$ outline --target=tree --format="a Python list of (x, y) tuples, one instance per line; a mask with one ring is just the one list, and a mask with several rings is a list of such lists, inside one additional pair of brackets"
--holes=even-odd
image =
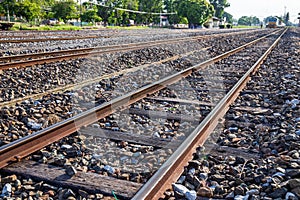
[(254, 25), (259, 25), (260, 23), (259, 17), (258, 19), (256, 16), (252, 16), (251, 19), (251, 24)]
[(17, 16), (21, 16), (26, 18), (27, 21), (33, 21), (34, 19), (42, 17), (43, 15), (41, 8), (38, 4), (29, 0), (24, 0), (20, 2), (17, 2), (15, 6), (16, 6), (15, 11)]
[(72, 0), (64, 0), (66, 1), (61, 1), (57, 2), (53, 5), (52, 10), (54, 14), (54, 17), (58, 19), (62, 19), (65, 23), (68, 19), (77, 18), (78, 18), (78, 15), (76, 15), (77, 12), (76, 7), (76, 3)]
[(177, 5), (177, 9), (178, 15), (182, 17), (186, 17), (188, 20), (190, 28), (193, 25), (201, 25), (204, 23), (213, 15), (214, 11), (213, 6), (210, 4), (205, 0), (178, 0)]
[(81, 20), (83, 21), (90, 22), (100, 22), (102, 20), (101, 17), (100, 18), (97, 14), (98, 9), (97, 11), (97, 7), (93, 7), (92, 9), (89, 9), (84, 12), (81, 16)]
[(243, 17), (239, 18), (238, 23), (240, 25), (248, 25), (246, 26), (256, 25), (260, 24), (260, 22), (259, 18), (258, 18), (254, 16), (249, 16), (251, 17), (247, 16), (241, 16)]
[[(97, 10), (98, 8), (97, 15), (101, 17), (104, 23), (104, 26), (106, 26), (108, 21), (109, 16), (111, 15), (112, 9), (111, 7), (106, 7), (98, 5), (97, 6)], [(104, 6), (108, 6), (110, 5), (106, 5)]]
[(6, 15), (6, 16), (10, 15), (10, 16), (14, 14), (16, 11), (16, 0), (2, 0), (0, 3), (0, 12)]
[(287, 26), (289, 24), (290, 16), (289, 12), (287, 12), (284, 19), (284, 22)]
[(224, 9), (227, 7), (231, 6), (230, 5), (227, 1), (228, 0), (210, 0), (210, 2), (213, 6), (215, 10), (215, 16), (221, 19), (222, 18), (223, 18)]
[[(136, 20), (137, 15), (136, 13), (128, 12), (122, 12), (124, 13), (120, 13), (121, 17), (121, 23), (124, 25), (129, 24), (129, 20), (131, 19), (132, 20)], [(123, 3), (122, 8), (129, 9), (129, 10), (133, 10), (137, 11), (139, 6), (139, 1), (137, 0), (123, 0)]]
[[(150, 13), (159, 13), (163, 11), (163, 1), (159, 0), (139, 0), (139, 11), (142, 11)], [(140, 23), (144, 23), (142, 22), (149, 24), (147, 23), (155, 22), (159, 22), (159, 17), (157, 14), (156, 16), (149, 14), (141, 14), (137, 20)]]

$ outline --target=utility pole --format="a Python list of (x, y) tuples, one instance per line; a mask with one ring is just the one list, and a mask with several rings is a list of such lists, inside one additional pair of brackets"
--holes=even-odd
[(10, 17), (9, 8), (8, 4), (6, 4), (7, 10), (7, 21), (10, 22)]
[(299, 17), (298, 15), (299, 22), (298, 26), (300, 27), (300, 13), (298, 13)]
[(80, 25), (82, 28), (82, 21), (81, 17), (82, 13), (82, 7), (81, 0), (80, 1), (80, 17), (79, 15), (80, 19)]

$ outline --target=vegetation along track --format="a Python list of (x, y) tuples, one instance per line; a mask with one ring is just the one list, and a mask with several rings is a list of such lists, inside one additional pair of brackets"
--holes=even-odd
[[(127, 106), (139, 100), (152, 93), (154, 93), (166, 87), (173, 87), (169, 86), (185, 77), (190, 80), (191, 84), (196, 77), (197, 80), (197, 71), (201, 72), (203, 68), (208, 67), (220, 60), (224, 59), (233, 54), (238, 53), (245, 48), (246, 52), (248, 48), (248, 44), (197, 65), (184, 70), (146, 86), (138, 90), (125, 95), (87, 111), (65, 121), (42, 130), (22, 139), (1, 147), (1, 155), (0, 159), (2, 168), (10, 162), (16, 159), (18, 160), (39, 149), (59, 139), (76, 131), (78, 127), (93, 123), (99, 119), (107, 116), (116, 110), (123, 109)], [(235, 98), (239, 95), (235, 92), (240, 90), (246, 83), (251, 75), (280, 39), (278, 39), (268, 50), (242, 77), (235, 85), (233, 80), (224, 80), (223, 83), (227, 86), (224, 88), (231, 91), (224, 97), (212, 102), (206, 102), (206, 106), (214, 106), (211, 110), (196, 128), (193, 133), (186, 135), (187, 139), (182, 144), (178, 149), (137, 194), (136, 199), (151, 199), (161, 196), (165, 188), (170, 186), (170, 182), (175, 182), (178, 177), (181, 170), (182, 164), (186, 164), (188, 160), (192, 156), (191, 152), (187, 152), (190, 142), (195, 148), (199, 142), (191, 139), (195, 137), (199, 139), (200, 143), (204, 141), (209, 132), (203, 135), (198, 133), (203, 129), (207, 131), (213, 128), (206, 125), (215, 125), (218, 120), (225, 112), (225, 108), (233, 101), (233, 97)], [(109, 185), (113, 185), (113, 188), (106, 187), (104, 188), (99, 187), (95, 188), (92, 182), (85, 182), (85, 186), (81, 183), (76, 184), (83, 176), (75, 177), (70, 178), (75, 182), (70, 183), (63, 178), (61, 181), (68, 185), (72, 185), (73, 188), (83, 188), (88, 191), (97, 190), (105, 194), (110, 194), (112, 190), (124, 198), (129, 198), (137, 191), (130, 191), (124, 192), (124, 187), (115, 188), (117, 181), (112, 179)], [(28, 171), (22, 162), (4, 170), (15, 173)], [(119, 184), (129, 184), (131, 189), (138, 189), (142, 185), (125, 182), (119, 182)], [(263, 45), (259, 48), (266, 49), (265, 45), (269, 45), (271, 39), (266, 38)], [(164, 139), (158, 135), (161, 144), (170, 142), (170, 138)], [(53, 170), (57, 173), (63, 175), (54, 168), (48, 170), (44, 168), (48, 173), (53, 175)], [(33, 165), (26, 163), (27, 167), (30, 166), (35, 173), (40, 171)], [(172, 171), (174, 175), (170, 176), (169, 169), (174, 169), (173, 167), (180, 169)], [(131, 143), (139, 143), (142, 139), (138, 137)], [(110, 139), (116, 140), (120, 140), (123, 136), (120, 135)], [(137, 115), (138, 111), (130, 110), (131, 114)], [(109, 172), (111, 168), (106, 166), (105, 169)], [(142, 141), (151, 141), (149, 137)], [(255, 45), (250, 52), (254, 53)], [(35, 176), (35, 178), (41, 179), (42, 177)], [(229, 83), (233, 84), (234, 86), (226, 85)], [(174, 115), (172, 120), (176, 119), (176, 115)], [(177, 160), (183, 163), (179, 165)], [(58, 182), (52, 179), (52, 183)], [(166, 175), (169, 180), (165, 181)], [(163, 183), (169, 186), (162, 186)], [(242, 71), (238, 68), (239, 70), (233, 69), (236, 71)], [(177, 155), (179, 151), (182, 155)], [(214, 104), (223, 99), (216, 105)], [(241, 54), (239, 58), (245, 55)], [(33, 144), (39, 144), (34, 147)], [(179, 158), (186, 157), (182, 160)], [(253, 45), (259, 41), (258, 39)], [(212, 120), (216, 120), (212, 124)], [(72, 123), (76, 120), (76, 124)], [(112, 174), (116, 174), (114, 170)], [(163, 115), (157, 115), (162, 117)]]
[(13, 68), (18, 67), (25, 67), (40, 64), (50, 63), (60, 61), (86, 57), (88, 56), (101, 54), (105, 53), (109, 53), (134, 50), (143, 48), (156, 46), (158, 45), (175, 43), (189, 41), (198, 40), (202, 38), (209, 37), (218, 37), (222, 35), (227, 35), (242, 34), (238, 31), (236, 32), (232, 32), (224, 34), (224, 33), (220, 34), (216, 34), (204, 36), (200, 36), (179, 38), (171, 39), (156, 41), (133, 43), (117, 45), (106, 46), (91, 48), (84, 48), (68, 50), (64, 50), (51, 52), (38, 53), (30, 54), (26, 54), (10, 56), (0, 57), (0, 69), (4, 70), (5, 69)]

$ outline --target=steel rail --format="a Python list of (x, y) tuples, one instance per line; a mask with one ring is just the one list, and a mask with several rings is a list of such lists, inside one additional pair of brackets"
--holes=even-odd
[[(63, 33), (57, 34), (46, 34), (36, 33), (38, 34), (34, 33), (34, 34), (31, 32), (27, 32), (31, 34), (29, 35), (21, 35), (17, 34), (16, 36), (16, 34), (10, 35), (0, 35), (0, 38), (28, 38), (37, 39), (41, 37), (57, 37), (59, 36), (63, 37), (67, 36), (74, 37), (83, 37), (79, 34), (72, 34), (74, 35), (66, 33), (64, 35)], [(96, 35), (89, 35), (92, 36), (98, 36)]]
[[(51, 56), (59, 54), (71, 53), (83, 51), (100, 50), (110, 48), (116, 48), (116, 47), (120, 48), (124, 46), (137, 45), (147, 44), (152, 43), (167, 42), (171, 42), (183, 40), (194, 40), (199, 38), (200, 37), (213, 36), (211, 35), (208, 35), (204, 36), (187, 37), (172, 39), (164, 40), (152, 41), (148, 42), (132, 43), (125, 44), (119, 45), (114, 45), (97, 47), (85, 48), (75, 49), (65, 50), (50, 52), (37, 53), (29, 54), (25, 54), (9, 56), (0, 57), (0, 61), (2, 61), (9, 60), (9, 61), (22, 59), (29, 58), (35, 58), (43, 56)], [(232, 33), (231, 34), (236, 34), (241, 32), (230, 32)], [(222, 34), (214, 34), (214, 35), (218, 36)], [(230, 33), (226, 33), (229, 34), (230, 34)]]
[[(85, 57), (89, 55), (95, 55), (103, 53), (134, 50), (142, 48), (149, 47), (156, 45), (176, 43), (176, 42), (191, 41), (206, 37), (216, 37), (235, 34), (244, 33), (249, 31), (244, 31), (242, 32), (232, 32), (224, 34), (220, 33), (221, 34), (206, 35), (202, 36), (188, 37), (179, 38), (164, 40), (153, 41), (147, 42), (133, 43), (118, 45), (105, 46), (93, 48), (82, 48), (78, 49), (66, 50), (51, 52), (37, 53), (31, 54), (17, 55), (4, 57), (0, 57), (0, 61), (4, 61), (9, 60), (10, 62), (6, 63), (0, 63), (0, 70), (3, 70), (18, 67), (26, 67), (38, 64), (42, 64), (54, 62), (64, 60), (69, 60), (77, 58), (81, 58)], [(20, 59), (32, 59), (32, 60), (19, 61)], [(10, 63), (12, 60), (19, 60), (15, 62)], [(48, 56), (57, 56), (55, 57), (47, 57)], [(31, 58), (38, 58), (40, 59), (33, 59)], [(45, 57), (47, 58), (40, 58), (41, 57)]]
[(68, 40), (85, 39), (98, 38), (98, 36), (81, 36), (77, 37), (72, 37), (50, 38), (43, 38), (27, 39), (18, 39), (4, 40), (0, 40), (0, 43), (20, 43), (37, 42), (43, 42), (51, 40), (54, 41)]
[(65, 85), (65, 86), (55, 88), (50, 90), (46, 90), (45, 92), (36, 94), (32, 94), (27, 96), (14, 99), (10, 101), (6, 101), (0, 102), (0, 107), (13, 105), (29, 99), (35, 99), (40, 98), (46, 95), (57, 92), (64, 92), (68, 90), (73, 90), (73, 89), (82, 87), (101, 81), (101, 80), (110, 78), (121, 75), (124, 75), (131, 72), (131, 73), (137, 71), (137, 70), (141, 70), (152, 65), (162, 64), (162, 63), (176, 60), (177, 59), (185, 57), (194, 53), (197, 52), (203, 51), (211, 48), (211, 46), (195, 51), (191, 51), (187, 53), (170, 57), (165, 59), (150, 63), (147, 63), (137, 67), (125, 69), (120, 71), (118, 71), (108, 74), (103, 75), (99, 77), (89, 79), (82, 81), (78, 83)]
[(0, 169), (10, 163), (18, 160), (56, 141), (77, 131), (81, 127), (92, 123), (111, 114), (117, 110), (122, 109), (139, 100), (166, 87), (168, 85), (172, 84), (198, 70), (240, 51), (246, 47), (254, 44), (274, 33), (262, 37), (213, 58), (164, 78), (160, 80), (145, 86), (135, 91), (129, 93), (105, 103), (58, 123), (20, 139), (0, 147)]
[(150, 179), (137, 193), (133, 198), (133, 200), (151, 200), (158, 199), (163, 196), (164, 192), (171, 187), (171, 184), (177, 181), (184, 169), (184, 167), (192, 158), (193, 154), (196, 150), (199, 145), (203, 145), (206, 140), (210, 134), (218, 124), (220, 119), (224, 116), (229, 108), (230, 104), (232, 104), (239, 95), (239, 92), (244, 88), (251, 77), (257, 70), (276, 45), (287, 30), (286, 28), (284, 31), (268, 49), (258, 60), (243, 76), (225, 96), (215, 107), (208, 115), (196, 128), (186, 139), (170, 157)]

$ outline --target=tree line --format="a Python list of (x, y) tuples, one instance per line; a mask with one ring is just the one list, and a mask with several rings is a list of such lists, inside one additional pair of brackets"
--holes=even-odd
[[(41, 21), (45, 19), (55, 18), (65, 22), (71, 19), (80, 19), (86, 22), (97, 22), (101, 21), (105, 24), (127, 25), (131, 19), (137, 24), (159, 23), (160, 19), (160, 15), (155, 15), (150, 13), (171, 13), (175, 13), (177, 14), (168, 15), (168, 19), (171, 24), (183, 23), (187, 23), (190, 25), (201, 25), (207, 21), (210, 17), (215, 16), (219, 18), (225, 17), (231, 21), (233, 16), (223, 10), (231, 5), (225, 0), (145, 0), (89, 0), (81, 4), (80, 5), (81, 0), (4, 0), (0, 0), (0, 14), (7, 16), (15, 16), (26, 21)], [(133, 12), (129, 12), (127, 10), (140, 11), (144, 13)], [(115, 9), (117, 8), (122, 8), (128, 10)]]

